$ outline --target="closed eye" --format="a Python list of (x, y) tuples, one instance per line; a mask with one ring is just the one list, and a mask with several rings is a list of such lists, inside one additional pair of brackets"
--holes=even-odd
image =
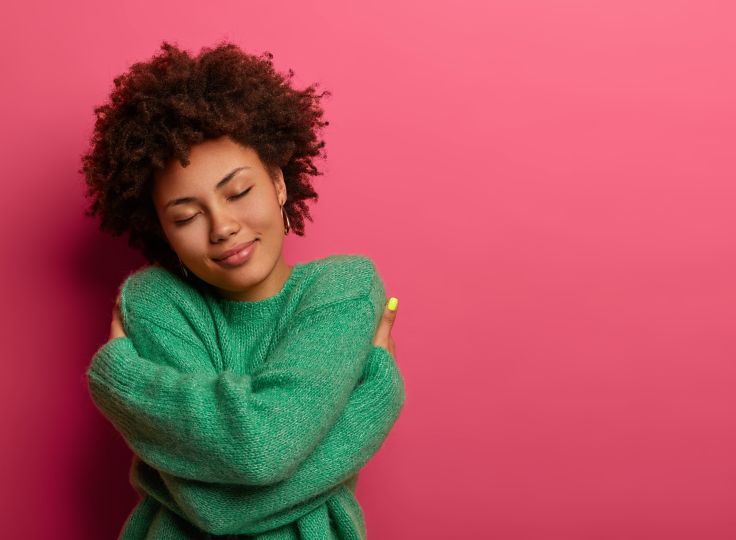
[(177, 220), (173, 222), (177, 225), (183, 225), (191, 221), (198, 214), (196, 214), (187, 219), (181, 220)]
[[(245, 195), (251, 190), (253, 186), (252, 186), (242, 192), (237, 194), (230, 197), (229, 200), (234, 200), (242, 198)], [(173, 222), (177, 225), (183, 225), (193, 220), (197, 213), (189, 218), (182, 220), (177, 220)]]
[(252, 185), (251, 187), (242, 192), (231, 197), (229, 198), (232, 199), (238, 199), (242, 197), (249, 192), (252, 188)]

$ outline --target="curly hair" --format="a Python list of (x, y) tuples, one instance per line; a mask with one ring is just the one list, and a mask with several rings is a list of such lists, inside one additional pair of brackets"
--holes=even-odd
[(292, 69), (286, 77), (274, 70), (270, 51), (258, 56), (245, 53), (235, 44), (222, 42), (213, 48), (204, 47), (196, 58), (164, 40), (160, 53), (149, 61), (134, 63), (127, 72), (115, 78), (109, 102), (94, 109), (96, 121), (88, 152), (82, 156), (83, 167), (78, 171), (84, 174), (91, 205), (84, 211), (87, 217), (100, 216), (100, 229), (116, 236), (129, 232), (128, 245), (142, 252), (147, 261), (175, 270), (179, 259), (166, 241), (152, 201), (154, 174), (174, 159), (187, 167), (191, 146), (224, 135), (255, 150), (274, 179), (276, 166), (282, 169), (288, 197), (284, 205), (293, 233), (304, 236), (304, 218), (312, 221), (306, 201), (319, 199), (311, 184), (312, 177), (322, 175), (313, 162), (325, 145), (318, 132), (330, 123), (322, 120), (321, 97), (331, 95), (328, 90), (316, 95), (317, 82), (300, 91), (291, 87)]

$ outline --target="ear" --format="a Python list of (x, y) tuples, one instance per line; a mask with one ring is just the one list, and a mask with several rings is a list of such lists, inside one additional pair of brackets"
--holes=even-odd
[(276, 171), (275, 185), (278, 199), (280, 205), (283, 206), (287, 200), (288, 196), (282, 170), (281, 168), (277, 168)]

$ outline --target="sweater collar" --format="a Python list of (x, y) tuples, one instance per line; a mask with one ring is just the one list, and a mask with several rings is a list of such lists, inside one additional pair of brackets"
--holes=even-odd
[(300, 280), (306, 265), (298, 263), (294, 263), (292, 267), (290, 275), (278, 293), (263, 300), (253, 301), (234, 300), (219, 296), (211, 298), (217, 304), (228, 319), (234, 318), (239, 319), (267, 318), (279, 312), (295, 286)]

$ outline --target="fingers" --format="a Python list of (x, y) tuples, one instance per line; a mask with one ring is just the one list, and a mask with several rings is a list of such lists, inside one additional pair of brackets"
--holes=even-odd
[(120, 307), (120, 293), (118, 293), (115, 298), (113, 306), (113, 313), (119, 311)]
[(112, 317), (113, 323), (118, 325), (122, 328), (122, 318), (120, 300), (120, 294), (118, 294), (115, 300), (112, 310)]
[(391, 297), (385, 306), (374, 337), (374, 343), (388, 349), (390, 333), (395, 321), (397, 311), (398, 301), (395, 297)]
[(110, 339), (126, 335), (119, 312), (115, 308), (112, 318), (110, 326)]

